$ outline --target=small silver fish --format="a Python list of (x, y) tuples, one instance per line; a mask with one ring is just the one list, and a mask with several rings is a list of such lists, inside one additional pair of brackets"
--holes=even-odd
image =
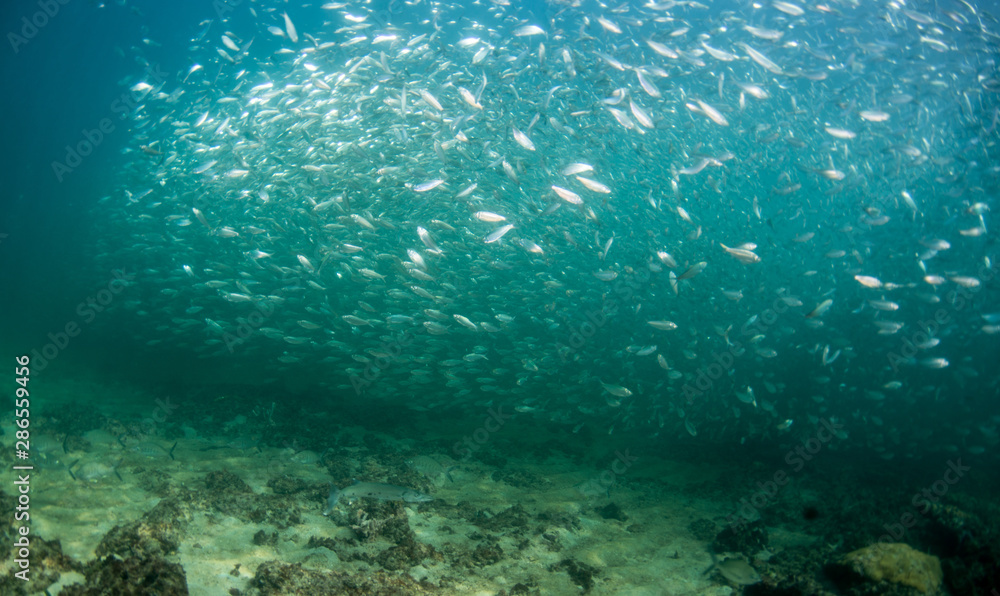
[(409, 503), (420, 503), (432, 501), (433, 497), (409, 488), (387, 484), (355, 481), (353, 485), (341, 490), (331, 483), (331, 489), (323, 515), (329, 515), (341, 499), (345, 499), (349, 502), (362, 498), (371, 498), (380, 501), (401, 501)]

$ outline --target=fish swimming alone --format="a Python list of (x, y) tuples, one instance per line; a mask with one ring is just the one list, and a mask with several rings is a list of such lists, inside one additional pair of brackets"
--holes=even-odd
[(720, 561), (714, 552), (710, 552), (712, 560), (712, 566), (704, 572), (706, 574), (714, 570), (718, 571), (727, 581), (734, 585), (751, 585), (763, 581), (758, 572), (742, 558), (731, 558)]
[(403, 501), (409, 503), (420, 503), (432, 501), (433, 497), (409, 488), (387, 484), (355, 481), (353, 485), (341, 490), (331, 483), (331, 489), (323, 515), (329, 515), (341, 499), (346, 499), (349, 503), (360, 498), (371, 498), (381, 501)]

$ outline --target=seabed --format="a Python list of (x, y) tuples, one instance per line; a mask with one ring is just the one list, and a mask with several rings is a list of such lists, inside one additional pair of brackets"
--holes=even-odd
[[(901, 580), (857, 583), (836, 572), (846, 553), (869, 546), (908, 510), (915, 489), (904, 462), (843, 466), (843, 455), (832, 447), (815, 455), (799, 472), (789, 468), (779, 447), (740, 450), (697, 441), (617, 439), (519, 413), (490, 426), (487, 408), (478, 420), (371, 404), (333, 408), (308, 397), (219, 386), (186, 393), (104, 384), (96, 380), (37, 380), (35, 390), (46, 392), (46, 405), (31, 424), (35, 445), (31, 490), (32, 582), (14, 579), (10, 553), (6, 553), (0, 594), (461, 594), (489, 596), (527, 594), (715, 595), (740, 594), (972, 594), (996, 579), (997, 530), (983, 521), (997, 515), (982, 474), (969, 476), (896, 540), (941, 559), (945, 581), (927, 592)], [(380, 502), (366, 499), (340, 504), (328, 517), (322, 514), (331, 482), (343, 488), (355, 479), (406, 486), (434, 496), (429, 503)], [(711, 554), (750, 565), (759, 580), (742, 584), (713, 566)], [(12, 460), (13, 427), (4, 427), (5, 457)], [(768, 482), (781, 469), (789, 479), (772, 494)], [(5, 509), (13, 510), (13, 496), (4, 492)]]

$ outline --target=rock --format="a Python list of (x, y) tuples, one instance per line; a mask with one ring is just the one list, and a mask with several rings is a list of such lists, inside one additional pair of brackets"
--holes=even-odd
[(610, 503), (607, 505), (597, 509), (597, 513), (604, 519), (612, 519), (624, 522), (627, 521), (628, 517), (621, 508), (620, 506), (615, 503)]
[(943, 574), (940, 562), (937, 557), (920, 552), (903, 543), (879, 543), (845, 554), (837, 563), (827, 566), (826, 572), (840, 588), (851, 594), (885, 593), (934, 595), (940, 592)]
[(702, 518), (690, 523), (688, 527), (694, 537), (700, 541), (709, 542), (715, 539), (718, 532), (718, 528), (714, 522), (706, 518)]
[(732, 524), (717, 534), (712, 546), (712, 550), (717, 553), (728, 552), (740, 552), (749, 557), (753, 556), (768, 546), (768, 534), (766, 528), (760, 519), (753, 522), (740, 524)]
[(123, 559), (130, 557), (143, 561), (157, 559), (176, 553), (184, 538), (185, 529), (191, 517), (186, 507), (176, 498), (162, 500), (139, 520), (123, 525), (115, 525), (102, 539), (95, 549), (95, 553), (99, 558), (113, 555)]
[(497, 544), (480, 544), (474, 551), (472, 555), (476, 565), (483, 566), (495, 564), (501, 561), (504, 556), (503, 550)]
[[(926, 512), (931, 521), (929, 539), (941, 557), (946, 586), (952, 594), (987, 594), (996, 586), (1000, 586), (1000, 528), (983, 521), (982, 517), (950, 504), (932, 503)], [(988, 511), (992, 509), (992, 504), (983, 503), (978, 509)], [(979, 505), (970, 499), (969, 503), (974, 506)]]
[(72, 584), (59, 593), (64, 596), (101, 596), (107, 594), (113, 594), (123, 596), (139, 596), (153, 594), (177, 596), (185, 596), (189, 594), (185, 573), (181, 565), (156, 557), (129, 557), (122, 559), (112, 556), (96, 559), (87, 565), (85, 572), (86, 585)]
[(303, 568), (301, 564), (286, 564), (279, 561), (267, 561), (258, 566), (255, 576), (243, 593), (249, 596), (281, 596), (295, 594), (322, 594), (352, 596), (359, 595), (386, 596), (400, 594), (416, 596), (437, 593), (435, 587), (428, 583), (418, 583), (405, 574), (399, 575), (378, 571), (366, 571), (353, 575), (347, 572), (331, 571), (322, 571)]
[(549, 567), (549, 571), (553, 571), (565, 570), (569, 575), (572, 581), (580, 588), (584, 594), (589, 593), (595, 584), (594, 576), (600, 573), (598, 569), (587, 564), (570, 559), (565, 559), (559, 563)]
[(205, 478), (206, 487), (210, 492), (225, 493), (253, 493), (252, 489), (237, 475), (227, 470), (220, 470), (209, 473)]

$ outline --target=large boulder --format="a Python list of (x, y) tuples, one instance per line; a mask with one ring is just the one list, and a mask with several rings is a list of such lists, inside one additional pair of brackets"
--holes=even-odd
[(943, 575), (940, 562), (937, 557), (920, 552), (903, 543), (878, 543), (846, 554), (837, 562), (827, 566), (827, 573), (847, 594), (860, 594), (935, 595), (940, 593)]

